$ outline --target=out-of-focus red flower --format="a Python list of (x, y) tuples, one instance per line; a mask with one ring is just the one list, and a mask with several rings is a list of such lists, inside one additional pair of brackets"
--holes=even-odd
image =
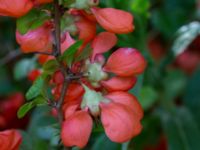
[(175, 66), (181, 69), (187, 74), (189, 75), (193, 73), (198, 66), (200, 65), (200, 36), (198, 36), (188, 47), (184, 52), (177, 56), (177, 57), (174, 64), (175, 64)]
[(168, 149), (166, 137), (165, 136), (161, 136), (157, 144), (158, 145), (149, 145), (144, 148), (144, 150), (167, 150)]
[(149, 38), (148, 42), (148, 46), (150, 53), (154, 59), (159, 61), (160, 60), (163, 58), (166, 52), (166, 49), (163, 47), (165, 46), (160, 39), (160, 37), (156, 37), (154, 38)]
[(24, 102), (24, 98), (22, 94), (20, 93), (16, 93), (0, 101), (0, 129), (18, 128), (24, 128), (27, 124), (28, 118), (26, 117), (22, 119), (18, 119), (16, 113), (17, 115), (17, 112), (20, 107)]
[(17, 130), (7, 130), (0, 132), (0, 146), (1, 150), (18, 150), (21, 143), (22, 142), (22, 138), (20, 134)]
[(31, 70), (28, 74), (28, 79), (33, 82), (34, 80), (35, 82), (35, 78), (36, 80), (38, 76), (41, 75), (41, 71), (38, 69), (33, 69), (35, 70)]
[(70, 147), (75, 145), (81, 148), (83, 148), (87, 143), (89, 139), (92, 129), (92, 119), (89, 114), (85, 111), (77, 111), (72, 115), (65, 121), (64, 122), (62, 126), (61, 133), (61, 138), (63, 142), (64, 145)]
[(0, 15), (5, 16), (16, 17), (20, 17), (24, 15), (32, 9), (33, 5), (32, 1), (30, 0), (0, 0)]
[(136, 49), (130, 48), (121, 48), (117, 50), (116, 50), (109, 58), (103, 69), (108, 72), (112, 72), (119, 76), (125, 77), (130, 76), (137, 75), (142, 73), (146, 67), (146, 62), (144, 58)]
[(98, 23), (106, 30), (110, 32), (121, 34), (126, 33), (132, 32), (134, 28), (133, 23), (133, 17), (130, 13), (120, 10), (112, 8), (106, 8), (100, 9), (102, 8), (95, 8), (95, 7), (91, 9), (91, 10), (95, 17)]
[(200, 54), (198, 54), (191, 52), (188, 50), (187, 50), (181, 54), (176, 58), (176, 62), (175, 62), (177, 66), (187, 73), (189, 74), (193, 74), (191, 73), (197, 68), (200, 63)]
[(34, 2), (36, 5), (39, 4), (43, 4), (53, 2), (53, 0), (34, 0)]
[(16, 31), (16, 39), (21, 48), (22, 52), (26, 53), (37, 52), (51, 52), (52, 50), (52, 38), (51, 29), (51, 25), (48, 24), (50, 23), (45, 23), (44, 25), (36, 29), (28, 31), (27, 33), (23, 35)]

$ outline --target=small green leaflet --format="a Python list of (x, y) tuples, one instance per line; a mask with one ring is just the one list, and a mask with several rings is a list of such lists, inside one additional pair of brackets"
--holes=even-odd
[(30, 100), (38, 96), (41, 92), (43, 88), (45, 81), (43, 77), (41, 76), (39, 76), (34, 82), (32, 86), (30, 88), (26, 94), (26, 99), (29, 100)]
[(43, 25), (44, 22), (50, 18), (50, 16), (48, 16), (46, 12), (42, 11), (39, 11), (35, 9), (32, 10), (27, 14), (26, 15), (21, 17), (22, 18), (17, 19), (17, 30), (22, 34), (24, 34), (29, 31), (27, 30), (32, 30), (37, 28)]
[(76, 42), (72, 45), (66, 50), (65, 51), (61, 57), (59, 58), (62, 60), (67, 63), (68, 66), (71, 66), (73, 61), (74, 61), (75, 57), (74, 59), (76, 53), (80, 47), (83, 43), (83, 42), (84, 41), (80, 40)]
[(46, 103), (45, 99), (41, 96), (38, 96), (37, 98), (32, 101), (27, 103), (20, 107), (20, 108), (17, 113), (18, 118), (23, 118), (31, 109), (37, 105), (42, 105)]
[(43, 65), (43, 69), (44, 73), (51, 75), (56, 71), (59, 66), (58, 62), (56, 61), (58, 60), (53, 59), (48, 61)]
[(88, 43), (86, 46), (79, 55), (75, 58), (75, 62), (78, 62), (85, 59), (89, 58), (90, 54), (92, 53), (92, 49), (90, 45)]

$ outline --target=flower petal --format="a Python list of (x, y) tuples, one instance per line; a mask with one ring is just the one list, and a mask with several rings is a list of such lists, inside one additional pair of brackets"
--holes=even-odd
[(116, 38), (115, 34), (107, 32), (103, 32), (97, 35), (92, 43), (93, 52), (92, 53), (92, 62), (95, 58), (95, 57), (97, 54), (101, 54), (108, 51), (109, 50), (113, 47), (114, 47), (117, 42), (117, 36)]
[(77, 146), (80, 148), (83, 148), (87, 143), (92, 130), (92, 120), (89, 114), (85, 111), (78, 111), (80, 112), (76, 112), (66, 120), (64, 122), (62, 126), (61, 134), (61, 138), (63, 142), (64, 145), (68, 147)]
[(129, 140), (141, 132), (142, 127), (138, 118), (136, 114), (128, 107), (124, 105), (110, 102), (112, 103), (106, 104), (101, 103), (101, 111), (102, 109), (101, 116), (101, 120), (105, 130), (106, 134), (113, 142), (117, 142), (121, 143), (125, 142)]
[(16, 17), (20, 17), (24, 15), (30, 11), (32, 9), (33, 5), (32, 1), (28, 0), (1, 0), (0, 5), (0, 15), (5, 16)]
[(28, 31), (27, 33), (23, 35), (21, 34), (17, 31), (16, 34), (16, 39), (18, 43), (21, 47), (21, 49), (24, 53), (37, 52), (51, 52), (52, 50), (52, 40), (51, 28), (48, 24), (44, 24), (44, 25), (36, 29)]
[(22, 139), (22, 138), (18, 131), (16, 130), (6, 130), (1, 132), (0, 133), (0, 146), (1, 150), (17, 150), (19, 147), (21, 143)]
[(101, 83), (106, 90), (108, 90), (108, 92), (119, 91), (119, 90), (122, 91), (127, 91), (131, 89), (135, 84), (137, 80), (137, 78), (135, 77), (121, 77), (118, 76), (114, 77), (110, 78), (112, 79), (101, 81)]
[(112, 72), (118, 75), (118, 76), (122, 76), (124, 77), (137, 75), (142, 73), (144, 70), (146, 66), (146, 62), (144, 58), (141, 54), (140, 52), (135, 49), (131, 48), (121, 48), (116, 51), (109, 57), (107, 62), (104, 68), (104, 70), (108, 72)]
[(117, 33), (119, 34), (132, 32), (134, 28), (133, 23), (133, 17), (130, 13), (120, 10), (112, 8), (102, 8), (104, 9), (96, 8), (92, 8), (91, 10), (93, 14), (94, 14), (96, 18), (98, 23), (105, 29), (110, 32)]
[(110, 93), (107, 95), (105, 97), (113, 101), (113, 102), (122, 104), (127, 106), (131, 108), (131, 110), (133, 110), (140, 120), (143, 116), (143, 110), (141, 106), (136, 97), (131, 94), (127, 93), (129, 92), (116, 91), (118, 92), (114, 92)]

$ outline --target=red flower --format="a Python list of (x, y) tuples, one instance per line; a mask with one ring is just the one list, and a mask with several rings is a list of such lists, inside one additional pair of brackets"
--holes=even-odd
[[(61, 44), (61, 51), (62, 53), (73, 44), (74, 44), (75, 40), (72, 38), (68, 32), (67, 32), (63, 34)], [(44, 54), (40, 54), (38, 57), (38, 62), (41, 64), (43, 64), (49, 60), (54, 59), (56, 58), (53, 56), (46, 55)], [(52, 43), (51, 44), (52, 46)]]
[(95, 16), (98, 23), (106, 30), (110, 32), (121, 34), (126, 33), (132, 32), (134, 28), (133, 23), (133, 17), (130, 13), (120, 10), (112, 8), (102, 8), (104, 9), (96, 8), (92, 8), (91, 10)]
[(103, 69), (108, 72), (112, 72), (118, 75), (119, 76), (126, 77), (141, 74), (144, 70), (146, 66), (146, 62), (144, 58), (136, 49), (130, 48), (121, 48), (117, 50), (109, 57), (109, 58)]
[(92, 47), (93, 49), (91, 58), (93, 62), (95, 58), (95, 57), (97, 54), (101, 54), (108, 51), (109, 50), (116, 45), (117, 41), (117, 36), (116, 38), (115, 34), (107, 32), (102, 32), (96, 36), (92, 43)]
[(75, 23), (78, 29), (79, 35), (79, 39), (83, 40), (85, 45), (87, 43), (90, 41), (95, 37), (96, 33), (96, 24), (93, 22), (89, 20), (85, 17), (81, 16), (79, 16), (79, 18), (77, 22)]
[(128, 107), (129, 106), (122, 105), (118, 103), (111, 103), (107, 104), (101, 103), (100, 108), (101, 106), (101, 120), (105, 130), (106, 134), (112, 141), (121, 143), (126, 142), (132, 138), (137, 135), (141, 132), (142, 127), (140, 123), (140, 120), (135, 112)]
[(44, 25), (34, 30), (31, 30), (27, 32), (27, 33), (23, 35), (21, 34), (17, 31), (16, 34), (16, 39), (18, 43), (19, 44), (20, 44), (21, 49), (24, 53), (37, 52), (51, 52), (52, 48), (52, 41), (51, 26), (47, 25), (49, 24), (44, 24)]
[(64, 122), (62, 126), (61, 134), (61, 138), (63, 142), (64, 145), (69, 147), (73, 146), (77, 146), (81, 148), (83, 148), (87, 143), (89, 139), (92, 129), (92, 119), (89, 114), (85, 111), (77, 111), (72, 115), (65, 121)]
[[(67, 104), (69, 104), (65, 108), (65, 120), (62, 127), (61, 137), (63, 142), (65, 146), (77, 146), (81, 148), (87, 144), (92, 128), (92, 120), (89, 114), (90, 114), (94, 117), (101, 116), (101, 120), (104, 128), (107, 135), (112, 141), (121, 143), (129, 140), (138, 134), (139, 134), (142, 128), (140, 121), (143, 116), (143, 112), (141, 107), (136, 98), (130, 94), (126, 92), (118, 92), (110, 93), (104, 97), (101, 93), (91, 89), (84, 85), (85, 92), (83, 96), (77, 97), (77, 101), (73, 102), (69, 100)], [(82, 98), (82, 100), (79, 99)]]
[(17, 116), (17, 112), (20, 107), (24, 102), (24, 98), (22, 94), (23, 93), (15, 93), (10, 96), (0, 100), (0, 130), (4, 129), (13, 128), (24, 128), (27, 124), (28, 118), (27, 118), (28, 116), (22, 119), (18, 119)]
[(0, 15), (5, 16), (16, 17), (20, 17), (24, 15), (29, 11), (32, 9), (33, 5), (32, 1), (30, 0), (0, 0)]
[(119, 91), (119, 90), (126, 91), (130, 90), (135, 84), (137, 80), (137, 78), (135, 77), (124, 77), (114, 76), (116, 77), (112, 77), (111, 79), (101, 81), (101, 83), (103, 86), (108, 92)]
[(53, 0), (34, 0), (34, 2), (36, 5), (39, 4), (43, 4), (53, 2)]
[(38, 69), (33, 69), (35, 70), (31, 70), (28, 74), (28, 79), (31, 81), (35, 81), (36, 78), (37, 80), (37, 78), (41, 73), (42, 72)]
[(1, 150), (18, 150), (22, 140), (22, 138), (18, 131), (16, 130), (8, 130), (0, 132), (0, 146)]

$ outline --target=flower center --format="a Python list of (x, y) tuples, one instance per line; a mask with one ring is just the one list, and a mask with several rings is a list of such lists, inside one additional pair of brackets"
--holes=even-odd
[(95, 91), (90, 89), (85, 85), (83, 83), (83, 88), (84, 86), (85, 91), (81, 105), (81, 109), (89, 108), (90, 111), (93, 116), (98, 116), (100, 112), (100, 108), (99, 106), (100, 102), (109, 103), (109, 100), (103, 97), (102, 93), (98, 92)]
[(87, 60), (85, 66), (85, 73), (87, 74), (88, 78), (88, 79), (94, 87), (99, 87), (100, 85), (99, 86), (99, 81), (104, 80), (106, 80), (108, 78), (108, 74), (102, 70), (102, 64), (96, 62), (92, 63), (91, 64), (89, 60)]

